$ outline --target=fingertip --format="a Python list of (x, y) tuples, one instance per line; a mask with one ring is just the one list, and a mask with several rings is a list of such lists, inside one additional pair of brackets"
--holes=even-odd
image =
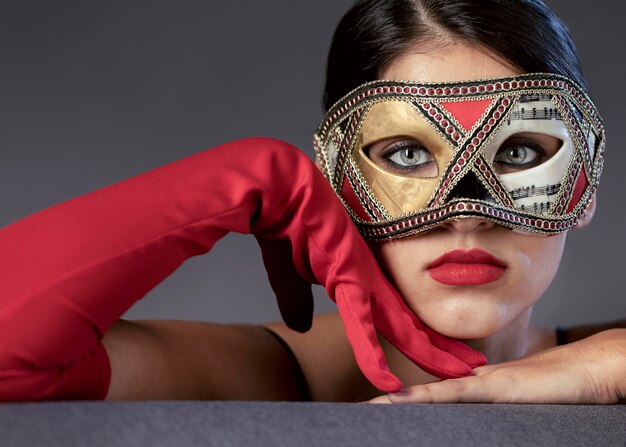
[(391, 397), (398, 398), (406, 397), (410, 396), (411, 392), (412, 391), (408, 388), (401, 388), (400, 390), (395, 392), (389, 393), (390, 398)]
[(439, 349), (443, 351), (447, 352), (469, 366), (471, 368), (481, 366), (487, 363), (487, 357), (481, 352), (471, 348), (467, 344), (460, 340), (450, 338), (439, 333), (429, 328), (425, 328), (425, 332), (428, 333), (431, 343)]
[(468, 358), (466, 362), (472, 369), (478, 367), (485, 365), (487, 362), (487, 358), (483, 353), (478, 351), (472, 350), (471, 354), (467, 356), (469, 357)]
[(399, 392), (402, 388), (402, 384), (400, 380), (394, 375), (392, 373), (381, 370), (377, 372), (375, 377), (370, 374), (365, 373), (372, 384), (381, 391), (387, 393)]
[(440, 347), (467, 365), (471, 368), (484, 365), (487, 361), (486, 356), (482, 352), (474, 350), (461, 341), (457, 341), (456, 345), (454, 349), (448, 349)]
[(311, 329), (313, 321), (313, 315), (312, 313), (308, 315), (298, 315), (294, 317), (283, 317), (284, 321), (287, 327), (297, 332), (302, 333), (306, 333)]
[(388, 395), (383, 395), (362, 403), (369, 404), (390, 404), (392, 403), (389, 398)]
[(389, 401), (393, 404), (418, 403), (427, 403), (428, 399), (427, 395), (423, 392), (421, 390), (419, 386), (413, 386), (415, 387), (400, 390), (399, 392), (393, 393), (388, 394)]
[(447, 352), (442, 351), (438, 351), (433, 348), (430, 358), (426, 359), (425, 356), (421, 358), (408, 357), (421, 367), (424, 371), (441, 379), (451, 379), (465, 377), (471, 375), (472, 368), (462, 361)]

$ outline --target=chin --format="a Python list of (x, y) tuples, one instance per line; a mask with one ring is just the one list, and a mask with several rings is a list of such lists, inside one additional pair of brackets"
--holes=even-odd
[(490, 305), (492, 306), (473, 306), (469, 310), (466, 305), (447, 306), (429, 311), (422, 309), (420, 311), (414, 310), (424, 324), (441, 334), (455, 339), (468, 340), (487, 338), (502, 330), (513, 319), (511, 315), (504, 306)]
[(460, 340), (470, 340), (483, 339), (492, 336), (501, 330), (503, 326), (475, 324), (464, 326), (451, 326), (445, 323), (440, 325), (427, 325), (439, 333), (448, 337)]
[(471, 327), (446, 327), (438, 328), (435, 326), (429, 326), (439, 333), (448, 337), (459, 340), (474, 340), (487, 338), (497, 333), (503, 328), (501, 326), (496, 328), (475, 325)]

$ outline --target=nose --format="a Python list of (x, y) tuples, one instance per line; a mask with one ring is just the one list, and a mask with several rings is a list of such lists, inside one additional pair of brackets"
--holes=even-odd
[(443, 223), (443, 226), (447, 229), (464, 233), (472, 231), (481, 231), (489, 229), (494, 227), (495, 223), (491, 221), (478, 217), (459, 217), (450, 219)]

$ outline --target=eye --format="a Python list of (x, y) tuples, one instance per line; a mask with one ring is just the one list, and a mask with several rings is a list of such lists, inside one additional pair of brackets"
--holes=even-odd
[(538, 142), (528, 138), (523, 138), (515, 137), (506, 141), (499, 149), (494, 158), (494, 167), (497, 173), (508, 173), (522, 171), (539, 165), (549, 158), (546, 151)]
[(392, 172), (407, 175), (422, 177), (435, 177), (437, 174), (437, 166), (434, 158), (430, 151), (422, 144), (415, 140), (401, 140), (392, 142), (385, 141), (376, 143), (367, 149), (367, 154), (370, 159), (385, 169)]

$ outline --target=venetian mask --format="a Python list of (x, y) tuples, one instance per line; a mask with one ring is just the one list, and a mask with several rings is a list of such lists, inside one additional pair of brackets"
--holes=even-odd
[(362, 85), (341, 99), (328, 111), (314, 138), (318, 163), (363, 235), (369, 239), (392, 239), (409, 236), (432, 228), (450, 219), (477, 216), (520, 231), (551, 234), (565, 231), (573, 227), (585, 211), (595, 191), (602, 169), (605, 138), (603, 124), (592, 102), (576, 84), (564, 77), (548, 74), (530, 74), (508, 78), (451, 83), (426, 84), (398, 81), (376, 81)]

